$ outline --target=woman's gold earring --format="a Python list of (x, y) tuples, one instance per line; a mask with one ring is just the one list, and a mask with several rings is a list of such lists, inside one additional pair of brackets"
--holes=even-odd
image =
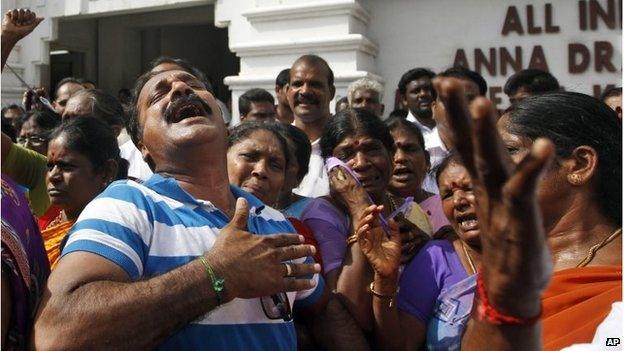
[(574, 185), (578, 185), (581, 184), (582, 181), (580, 175), (576, 174), (571, 174), (567, 176), (570, 183)]

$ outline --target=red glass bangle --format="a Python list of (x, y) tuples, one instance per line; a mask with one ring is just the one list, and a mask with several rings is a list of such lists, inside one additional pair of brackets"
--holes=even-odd
[(483, 278), (482, 269), (480, 269), (477, 278), (477, 294), (478, 298), (477, 307), (477, 316), (479, 320), (490, 324), (499, 325), (532, 325), (540, 319), (542, 312), (540, 306), (540, 311), (535, 317), (524, 319), (511, 316), (502, 313), (490, 304), (485, 287)]

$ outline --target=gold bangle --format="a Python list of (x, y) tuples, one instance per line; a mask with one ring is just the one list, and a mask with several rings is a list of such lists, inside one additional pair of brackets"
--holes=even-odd
[(354, 235), (349, 236), (346, 241), (347, 241), (347, 246), (348, 246), (358, 241), (358, 238), (356, 234), (352, 234)]
[(370, 293), (374, 296), (383, 299), (388, 299), (389, 301), (388, 307), (393, 307), (394, 300), (400, 290), (400, 288), (398, 285), (396, 291), (391, 295), (384, 295), (374, 290), (374, 281), (370, 283), (369, 289)]

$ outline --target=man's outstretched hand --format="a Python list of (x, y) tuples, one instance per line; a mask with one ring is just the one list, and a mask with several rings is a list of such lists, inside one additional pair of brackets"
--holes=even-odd
[(496, 308), (506, 314), (521, 318), (530, 318), (540, 313), (540, 296), (551, 276), (552, 266), (537, 199), (537, 186), (540, 177), (552, 158), (554, 147), (550, 141), (540, 138), (533, 143), (531, 152), (518, 165), (514, 164), (497, 131), (495, 111), (490, 101), (484, 98), (477, 98), (469, 106), (465, 98), (461, 84), (455, 78), (438, 79), (436, 86), (440, 100), (444, 103), (448, 116), (448, 121), (456, 142), (456, 148), (471, 176), (478, 205), (477, 210), (481, 231), (483, 277), (490, 300)]

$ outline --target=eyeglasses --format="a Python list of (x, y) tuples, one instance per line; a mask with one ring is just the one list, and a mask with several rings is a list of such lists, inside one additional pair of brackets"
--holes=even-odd
[(44, 137), (36, 135), (31, 135), (33, 136), (19, 137), (17, 138), (17, 142), (21, 145), (25, 145), (28, 143), (34, 146), (38, 146), (42, 145), (48, 141), (48, 139)]
[(289, 299), (286, 293), (283, 292), (278, 294), (270, 296), (266, 296), (261, 298), (261, 302), (262, 308), (267, 318), (274, 320), (278, 319), (282, 319), (285, 321), (291, 321), (293, 317)]

